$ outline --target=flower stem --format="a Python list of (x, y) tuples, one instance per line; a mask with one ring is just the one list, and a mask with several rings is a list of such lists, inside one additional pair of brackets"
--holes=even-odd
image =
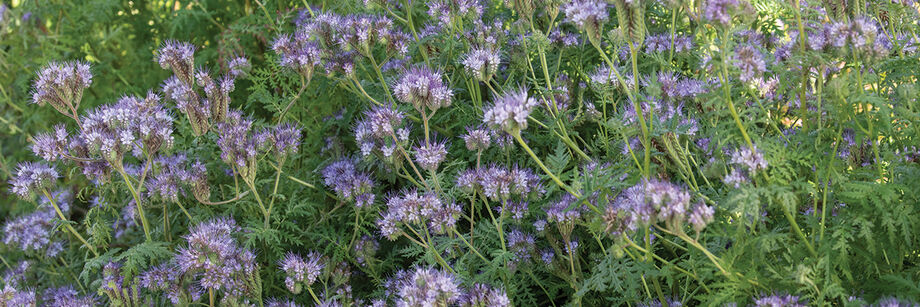
[(134, 187), (131, 183), (122, 165), (119, 165), (117, 171), (122, 177), (125, 183), (128, 187), (135, 201), (136, 208), (138, 213), (141, 220), (143, 230), (147, 241), (150, 242), (153, 240), (150, 234), (147, 220), (144, 211), (143, 206), (138, 193)]
[(517, 131), (511, 135), (534, 160), (543, 171), (561, 188), (577, 198), (581, 197), (580, 195), (565, 184), (554, 174), (546, 167), (540, 158), (536, 156), (536, 155), (524, 141), (520, 135), (520, 131)]
[(58, 216), (64, 223), (65, 227), (80, 241), (92, 252), (95, 257), (98, 257), (99, 255), (95, 248), (86, 241), (68, 222), (68, 219), (64, 215), (59, 207), (54, 200), (53, 197), (47, 190), (43, 189), (42, 191), (54, 209)]

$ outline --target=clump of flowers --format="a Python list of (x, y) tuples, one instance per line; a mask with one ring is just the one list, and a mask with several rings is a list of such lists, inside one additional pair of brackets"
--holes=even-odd
[(310, 34), (304, 30), (299, 30), (292, 35), (284, 34), (278, 36), (272, 44), (272, 48), (274, 52), (280, 55), (280, 64), (285, 67), (289, 68), (303, 77), (308, 81), (312, 79), (314, 67), (321, 65), (322, 60), (320, 47), (318, 43), (312, 40)]
[(584, 30), (593, 39), (599, 39), (604, 24), (608, 19), (608, 5), (605, 1), (597, 0), (574, 0), (561, 8), (566, 16), (568, 21), (574, 24), (580, 29)]
[(422, 169), (432, 171), (436, 171), (441, 162), (443, 162), (447, 155), (447, 145), (445, 141), (432, 141), (426, 144), (422, 144), (415, 147), (415, 160)]
[(403, 233), (401, 229), (404, 225), (427, 227), (437, 234), (443, 234), (453, 230), (460, 215), (460, 208), (456, 203), (443, 201), (433, 192), (423, 193), (413, 190), (390, 197), (387, 202), (387, 211), (376, 221), (381, 233), (385, 237), (392, 239)]
[(681, 225), (685, 222), (690, 223), (696, 231), (700, 231), (711, 221), (714, 209), (703, 204), (691, 205), (691, 195), (683, 188), (667, 181), (655, 180), (643, 180), (622, 192), (605, 210), (604, 220), (608, 231), (615, 234), (631, 231), (660, 222), (664, 222), (669, 230), (681, 232)]
[(204, 290), (200, 285), (188, 282), (186, 277), (191, 277), (179, 270), (175, 263), (167, 262), (152, 267), (139, 275), (138, 280), (139, 286), (152, 292), (164, 292), (171, 303), (175, 305), (187, 305), (198, 300), (202, 297)]
[(322, 272), (325, 265), (322, 260), (320, 254), (313, 252), (309, 253), (305, 258), (293, 253), (288, 252), (279, 262), (279, 267), (283, 270), (286, 275), (285, 280), (285, 285), (290, 292), (296, 295), (302, 292), (304, 286), (309, 287), (313, 284)]
[(473, 285), (461, 299), (461, 305), (468, 307), (504, 307), (513, 306), (506, 292), (502, 289), (496, 289), (484, 284), (478, 283)]
[(403, 120), (405, 115), (400, 111), (386, 107), (374, 107), (364, 113), (364, 117), (354, 128), (355, 138), (362, 155), (366, 157), (378, 152), (387, 162), (394, 163), (399, 161), (400, 157), (396, 155), (397, 149), (408, 143), (409, 131), (408, 127), (403, 127)]
[(468, 74), (478, 81), (489, 82), (494, 75), (498, 72), (499, 65), (501, 61), (499, 54), (497, 51), (485, 48), (478, 48), (472, 50), (464, 56), (461, 62)]
[(483, 122), (496, 130), (500, 130), (513, 135), (527, 128), (527, 124), (528, 118), (533, 110), (538, 104), (536, 99), (528, 95), (526, 89), (521, 89), (510, 91), (495, 99), (494, 103), (484, 109)]
[(766, 70), (766, 63), (762, 54), (754, 46), (745, 44), (735, 49), (733, 60), (736, 66), (740, 69), (741, 73), (739, 79), (745, 82), (749, 82), (762, 75)]
[(37, 163), (26, 162), (18, 164), (16, 175), (10, 180), (11, 192), (24, 199), (30, 198), (33, 194), (41, 194), (53, 186), (59, 175), (57, 171), (49, 165), (42, 163)]
[[(50, 257), (55, 257), (60, 252), (59, 247), (62, 242), (56, 241), (52, 243), (53, 235), (52, 231), (55, 225), (51, 222), (57, 217), (53, 207), (48, 202), (47, 198), (42, 196), (41, 205), (39, 209), (31, 213), (8, 220), (3, 228), (4, 237), (2, 242), (9, 246), (17, 248), (25, 252), (36, 253), (40, 253), (44, 251), (43, 255)], [(56, 203), (60, 209), (64, 214), (68, 214), (73, 195), (68, 191), (62, 191), (53, 193)]]
[(123, 172), (123, 159), (126, 153), (130, 153), (139, 158), (148, 158), (155, 157), (158, 152), (170, 149), (173, 145), (173, 131), (172, 118), (167, 110), (159, 103), (161, 97), (149, 91), (145, 98), (130, 96), (124, 97), (114, 104), (101, 106), (89, 112), (84, 118), (80, 136), (89, 155), (93, 157), (100, 157), (115, 167), (118, 171)]
[(375, 184), (370, 175), (357, 169), (357, 160), (350, 158), (345, 158), (332, 163), (321, 170), (325, 185), (332, 188), (336, 192), (337, 196), (349, 201), (355, 201), (355, 205), (360, 208), (372, 205), (375, 197), (372, 190)]
[(486, 128), (482, 128), (466, 127), (467, 133), (461, 136), (465, 143), (467, 149), (473, 151), (482, 151), (489, 148), (491, 144), (491, 137), (492, 131)]
[(184, 237), (189, 245), (178, 248), (175, 261), (180, 272), (191, 276), (194, 281), (204, 289), (224, 293), (224, 300), (230, 302), (247, 297), (258, 297), (261, 292), (261, 284), (254, 253), (238, 244), (233, 236), (243, 230), (230, 218), (218, 218), (197, 225), (191, 228), (189, 234)]
[(532, 170), (518, 167), (507, 168), (497, 165), (490, 165), (490, 166), (482, 168), (463, 171), (457, 175), (456, 184), (465, 193), (470, 194), (477, 192), (493, 201), (509, 200), (513, 195), (525, 200), (531, 196), (542, 195), (545, 191), (540, 178)]
[(81, 62), (51, 62), (39, 70), (37, 79), (34, 83), (32, 89), (32, 102), (40, 105), (49, 104), (62, 114), (66, 115), (79, 122), (77, 110), (82, 99), (83, 91), (92, 84), (92, 75), (89, 64)]
[(802, 303), (801, 303), (799, 297), (794, 295), (786, 294), (775, 294), (771, 295), (767, 295), (754, 299), (754, 306), (761, 307), (803, 307), (807, 305)]
[(455, 304), (460, 301), (462, 294), (459, 281), (452, 274), (431, 268), (417, 268), (414, 272), (407, 276), (407, 278), (400, 283), (397, 294), (398, 298), (397, 305), (410, 307), (431, 306), (446, 306)]
[(195, 46), (189, 43), (171, 40), (167, 40), (163, 45), (156, 53), (156, 60), (162, 68), (171, 70), (180, 81), (188, 85), (193, 84), (194, 72), (194, 60)]
[(431, 70), (424, 66), (416, 66), (405, 71), (393, 88), (396, 98), (400, 101), (411, 105), (417, 110), (425, 115), (425, 109), (433, 113), (439, 109), (450, 106), (452, 100), (453, 94), (450, 88), (442, 82), (442, 73)]

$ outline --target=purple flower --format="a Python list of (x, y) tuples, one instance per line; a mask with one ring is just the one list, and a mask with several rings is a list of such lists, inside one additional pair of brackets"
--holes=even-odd
[[(12, 285), (8, 284), (0, 291), (0, 305), (7, 306), (37, 306), (35, 291), (31, 289), (16, 290)], [(0, 22), (2, 22), (2, 10), (0, 10)]]
[(692, 210), (688, 218), (688, 222), (692, 225), (695, 231), (700, 232), (713, 220), (714, 210), (712, 207), (701, 203), (698, 203)]
[(479, 151), (483, 150), (488, 149), (491, 143), (490, 130), (480, 127), (481, 128), (466, 127), (467, 133), (464, 135), (462, 137), (465, 143), (467, 149), (473, 151)]
[(304, 286), (310, 287), (317, 279), (325, 266), (322, 260), (322, 256), (315, 252), (308, 253), (306, 259), (299, 255), (289, 252), (284, 257), (279, 263), (279, 267), (286, 273), (285, 284), (288, 290), (295, 294), (299, 294)]
[(201, 298), (205, 291), (197, 284), (185, 282), (188, 276), (183, 274), (173, 262), (167, 262), (152, 267), (139, 275), (138, 280), (139, 286), (153, 292), (164, 292), (172, 304), (177, 305), (187, 305)]
[[(200, 69), (195, 73), (196, 83), (204, 89), (207, 99), (204, 103), (199, 104), (197, 94), (188, 86), (184, 85), (180, 82), (176, 82), (170, 86), (178, 86), (170, 96), (177, 100), (177, 105), (184, 112), (188, 113), (190, 109), (204, 110), (206, 105), (210, 107), (210, 117), (219, 122), (225, 119), (229, 110), (230, 99), (229, 95), (234, 89), (235, 77), (231, 74), (226, 74), (216, 81), (211, 77), (207, 69)], [(168, 90), (164, 85), (164, 91)], [(169, 90), (174, 90), (170, 87)]]
[(283, 157), (299, 152), (298, 151), (301, 140), (301, 129), (297, 126), (293, 124), (280, 124), (272, 128), (271, 137), (273, 141), (272, 141), (276, 155)]
[(373, 204), (375, 196), (372, 190), (375, 185), (369, 174), (357, 170), (356, 159), (345, 158), (332, 163), (324, 168), (321, 173), (324, 179), (324, 184), (334, 190), (338, 196), (346, 200), (355, 200), (357, 208), (368, 207)]
[(225, 121), (217, 124), (218, 139), (217, 144), (221, 151), (221, 159), (226, 163), (232, 166), (244, 178), (248, 180), (255, 178), (255, 174), (258, 168), (258, 158), (263, 154), (267, 153), (272, 149), (276, 149), (273, 137), (276, 137), (270, 129), (262, 129), (257, 131), (253, 131), (253, 123), (251, 119), (244, 117), (239, 111), (231, 111)]
[(239, 297), (252, 294), (255, 289), (255, 276), (258, 272), (254, 254), (249, 250), (238, 245), (233, 235), (239, 233), (243, 230), (230, 218), (218, 218), (197, 225), (191, 228), (189, 234), (184, 237), (189, 245), (178, 248), (175, 259), (178, 268), (182, 273), (191, 275), (203, 289), (222, 291), (228, 296)]
[(272, 44), (272, 48), (274, 52), (280, 55), (280, 65), (289, 68), (308, 80), (312, 78), (314, 67), (320, 65), (322, 60), (321, 57), (322, 52), (317, 42), (311, 40), (310, 33), (303, 29), (297, 31), (293, 36), (286, 34), (279, 35)]
[(32, 102), (41, 105), (50, 104), (59, 112), (76, 119), (76, 112), (82, 99), (83, 90), (89, 87), (92, 82), (92, 75), (90, 71), (89, 63), (75, 62), (52, 62), (43, 67), (38, 73), (38, 77), (32, 88)]
[(512, 195), (516, 195), (522, 199), (526, 199), (532, 193), (540, 195), (545, 192), (540, 179), (532, 170), (520, 168), (516, 166), (510, 169), (495, 165), (490, 165), (488, 167), (461, 172), (458, 176), (456, 182), (459, 187), (469, 194), (474, 191), (478, 191), (493, 201), (508, 200)]
[(117, 103), (98, 107), (90, 111), (84, 118), (80, 136), (91, 156), (98, 156), (115, 165), (120, 165), (124, 154), (130, 152), (137, 157), (152, 156), (161, 150), (170, 149), (173, 144), (173, 119), (163, 105), (159, 104), (160, 97), (152, 92), (148, 92), (147, 97), (130, 96), (122, 97)]
[(744, 167), (750, 174), (754, 175), (759, 171), (765, 170), (768, 167), (768, 163), (764, 157), (763, 153), (755, 146), (753, 151), (748, 147), (740, 147), (739, 149), (732, 153), (730, 163), (736, 165)]
[(230, 76), (234, 78), (247, 75), (251, 69), (251, 64), (247, 57), (236, 57), (227, 62), (227, 64)]
[(484, 284), (476, 283), (469, 290), (461, 299), (461, 306), (478, 307), (480, 306), (485, 307), (508, 307), (512, 306), (511, 302), (506, 292), (502, 289), (496, 289)]
[(766, 70), (766, 64), (763, 55), (756, 48), (751, 45), (742, 45), (735, 49), (735, 52), (732, 58), (734, 63), (741, 71), (739, 79), (745, 82), (751, 81), (756, 77), (761, 76)]
[(597, 0), (574, 0), (561, 8), (566, 15), (567, 21), (574, 24), (580, 29), (585, 31), (594, 38), (598, 38), (601, 34), (601, 30), (604, 24), (608, 19), (607, 4), (605, 1)]
[(517, 262), (526, 261), (531, 258), (531, 254), (535, 248), (535, 239), (533, 235), (516, 229), (513, 229), (507, 234), (506, 239), (508, 250), (514, 254)]
[(186, 84), (193, 84), (194, 64), (194, 58), (195, 46), (189, 43), (170, 40), (167, 40), (160, 49), (156, 50), (156, 60), (163, 69), (168, 69), (172, 70), (176, 77)]
[[(40, 199), (41, 206), (34, 212), (8, 220), (3, 228), (4, 237), (2, 242), (9, 246), (17, 248), (25, 252), (39, 252), (44, 249), (52, 254), (57, 254), (54, 250), (59, 242), (52, 242), (53, 230), (55, 226), (53, 221), (58, 218), (54, 209), (48, 202), (47, 198), (43, 196)], [(65, 216), (69, 213), (70, 202), (72, 201), (72, 195), (69, 191), (63, 190), (52, 194), (56, 203)]]
[(712, 22), (726, 26), (730, 24), (734, 11), (740, 4), (738, 0), (708, 0), (703, 5), (703, 18)]
[(449, 86), (443, 83), (442, 73), (431, 70), (424, 66), (415, 66), (404, 72), (393, 88), (395, 96), (399, 101), (413, 105), (417, 111), (424, 112), (425, 108), (433, 112), (440, 108), (450, 106), (453, 95)]
[(464, 19), (473, 20), (478, 20), (483, 13), (483, 7), (479, 0), (436, 0), (428, 3), (429, 8), (428, 13), (431, 18), (438, 20), (439, 24), (444, 27), (451, 27), (457, 23), (461, 23)]
[(397, 141), (401, 144), (408, 142), (409, 130), (403, 126), (404, 114), (394, 109), (386, 107), (374, 107), (364, 113), (364, 118), (356, 124), (354, 128), (355, 138), (362, 155), (366, 157), (376, 153), (380, 153), (389, 161), (395, 161), (398, 157), (394, 155), (397, 145)]
[(787, 294), (775, 294), (767, 296), (763, 296), (754, 300), (754, 306), (761, 307), (803, 307), (807, 305), (800, 302), (800, 298), (796, 296)]
[(498, 67), (501, 62), (499, 54), (496, 50), (482, 48), (478, 48), (472, 50), (464, 56), (461, 62), (467, 73), (471, 75), (477, 81), (487, 82), (491, 80), (492, 76), (498, 72)]
[(735, 188), (739, 188), (741, 185), (749, 182), (749, 180), (743, 171), (738, 168), (732, 168), (731, 172), (723, 178), (723, 182), (727, 185), (732, 186)]
[(62, 158), (66, 153), (70, 140), (70, 136), (64, 125), (58, 124), (53, 127), (53, 133), (38, 133), (33, 138), (32, 150), (35, 155), (47, 161), (52, 162)]
[(43, 163), (22, 162), (18, 165), (16, 175), (10, 181), (11, 191), (24, 199), (28, 198), (34, 194), (41, 194), (45, 191), (53, 186), (55, 181), (59, 176), (58, 172), (53, 168)]
[(456, 277), (449, 273), (430, 268), (418, 268), (398, 285), (398, 295), (397, 306), (448, 306), (456, 303), (461, 299), (461, 294), (460, 284)]
[(665, 300), (666, 304), (662, 304), (658, 299), (654, 299), (650, 301), (646, 302), (640, 303), (636, 306), (643, 307), (659, 307), (668, 306), (679, 307), (683, 306), (680, 300), (672, 297), (666, 297)]
[(497, 130), (502, 130), (510, 134), (518, 133), (527, 128), (527, 123), (528, 117), (533, 110), (538, 104), (536, 99), (528, 96), (526, 89), (521, 88), (513, 91), (507, 92), (503, 95), (495, 99), (494, 103), (484, 110), (483, 119), (484, 123)]
[(78, 292), (73, 287), (68, 285), (63, 287), (46, 289), (43, 296), (44, 306), (51, 307), (88, 307), (97, 306), (99, 302), (95, 296), (79, 296)]
[(435, 194), (430, 192), (421, 194), (417, 191), (413, 190), (390, 197), (387, 202), (387, 210), (377, 222), (379, 228), (382, 235), (394, 240), (401, 232), (400, 227), (405, 224), (410, 224), (422, 227), (428, 227), (438, 234), (446, 233), (454, 228), (459, 217), (460, 209), (456, 203), (443, 201)]
[(429, 143), (415, 147), (415, 159), (421, 168), (431, 171), (436, 171), (441, 162), (443, 162), (447, 154), (447, 144), (443, 141), (433, 141)]

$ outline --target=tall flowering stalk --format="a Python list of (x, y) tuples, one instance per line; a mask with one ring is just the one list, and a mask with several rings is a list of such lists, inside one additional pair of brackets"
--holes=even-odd
[(49, 190), (53, 186), (59, 175), (55, 169), (43, 163), (27, 163), (19, 164), (16, 175), (10, 182), (12, 186), (11, 191), (24, 199), (28, 199), (32, 197), (36, 194), (44, 195), (48, 202), (54, 209), (58, 216), (70, 232), (88, 248), (97, 258), (99, 255), (95, 247), (87, 242), (80, 233), (76, 231), (70, 223), (68, 218), (64, 214), (60, 206), (58, 206)]

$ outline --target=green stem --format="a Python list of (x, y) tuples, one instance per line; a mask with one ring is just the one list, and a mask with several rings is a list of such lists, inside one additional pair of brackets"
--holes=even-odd
[(64, 215), (59, 207), (54, 200), (52, 195), (45, 189), (41, 190), (58, 215), (58, 216), (63, 222), (66, 228), (80, 241), (90, 250), (95, 257), (98, 257), (99, 255), (95, 248), (91, 245), (68, 223), (69, 221)]
[(520, 135), (520, 131), (515, 131), (512, 135), (513, 137), (532, 158), (545, 173), (561, 188), (577, 198), (581, 197), (578, 193), (571, 189), (568, 185), (564, 184), (561, 180), (546, 167), (540, 158), (536, 156), (536, 155), (524, 141)]
[(144, 211), (143, 206), (138, 193), (134, 187), (131, 183), (122, 165), (120, 163), (117, 170), (122, 177), (125, 183), (128, 187), (135, 201), (136, 208), (140, 218), (142, 226), (147, 242), (151, 242), (152, 238), (150, 234), (147, 220)]

